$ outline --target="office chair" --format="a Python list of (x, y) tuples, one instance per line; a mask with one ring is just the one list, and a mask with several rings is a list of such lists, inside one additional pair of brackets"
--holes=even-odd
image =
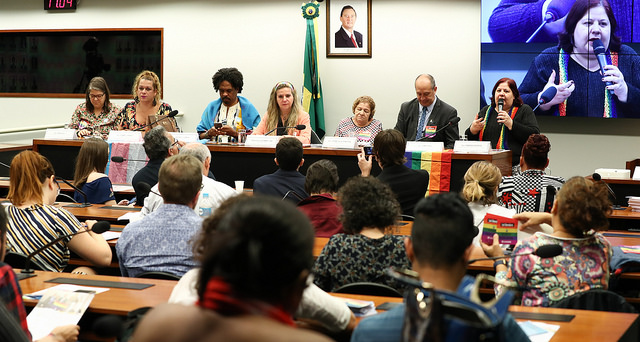
[(181, 277), (167, 272), (157, 271), (147, 271), (149, 272), (144, 272), (137, 275), (136, 278), (158, 279), (165, 280), (180, 280)]
[[(10, 266), (15, 269), (24, 269), (25, 264), (27, 259), (27, 255), (21, 253), (9, 251), (5, 256), (4, 262)], [(37, 270), (45, 270), (35, 259), (31, 259), (30, 264), (30, 268)]]
[(566, 298), (565, 298), (551, 306), (555, 308), (565, 308), (587, 310), (612, 312), (633, 313), (637, 313), (636, 309), (621, 296), (614, 292), (601, 289), (593, 289), (586, 291), (580, 292)]

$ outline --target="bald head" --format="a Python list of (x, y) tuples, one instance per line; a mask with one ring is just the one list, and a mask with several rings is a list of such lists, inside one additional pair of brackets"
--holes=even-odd
[(418, 100), (422, 106), (427, 107), (431, 105), (435, 100), (437, 88), (435, 85), (435, 80), (432, 75), (426, 74), (421, 74), (416, 78), (415, 82), (416, 96)]
[(204, 145), (200, 143), (195, 142), (184, 145), (180, 151), (180, 154), (191, 155), (198, 159), (203, 165), (203, 174), (208, 175), (211, 159), (211, 154), (208, 148)]

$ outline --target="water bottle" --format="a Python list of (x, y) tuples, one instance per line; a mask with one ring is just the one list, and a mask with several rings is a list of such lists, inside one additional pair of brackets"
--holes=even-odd
[(208, 193), (203, 193), (198, 203), (198, 214), (203, 218), (205, 218), (211, 215), (213, 205)]

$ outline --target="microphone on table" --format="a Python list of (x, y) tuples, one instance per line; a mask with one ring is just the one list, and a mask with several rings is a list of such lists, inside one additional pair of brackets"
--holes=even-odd
[(147, 194), (152, 193), (158, 196), (162, 197), (163, 196), (159, 193), (150, 189), (152, 188), (148, 183), (144, 182), (140, 182), (136, 184), (135, 189), (138, 192)]
[(166, 119), (175, 117), (178, 113), (178, 110), (174, 110), (172, 111), (164, 117), (155, 121), (144, 125), (132, 130), (133, 131), (141, 131), (145, 129), (147, 127), (155, 124)]
[(277, 127), (264, 134), (265, 136), (270, 134), (275, 131), (281, 129), (289, 129), (304, 130), (306, 127), (306, 125), (302, 124), (298, 124), (300, 125), (293, 126), (281, 127)]
[[(606, 54), (605, 56), (606, 51), (600, 39), (595, 39), (593, 42), (593, 49), (594, 53), (597, 58), (603, 77), (605, 72), (604, 66), (609, 65), (609, 64), (606, 59)], [(613, 83), (609, 81), (605, 81), (606, 86), (610, 86), (614, 84)], [(614, 90), (613, 89), (609, 89), (610, 94), (614, 94)]]
[(86, 193), (65, 179), (61, 177), (56, 176), (55, 179), (63, 182), (82, 195), (84, 199), (84, 203), (79, 203), (75, 200), (73, 201), (77, 203), (76, 204), (66, 205), (69, 207), (88, 207), (93, 205), (88, 201), (88, 198), (86, 194)]
[(541, 105), (547, 103), (553, 99), (557, 93), (557, 88), (553, 86), (552, 86), (548, 88), (541, 94), (539, 101), (538, 99), (538, 103), (533, 110), (534, 111)]
[(93, 225), (91, 230), (81, 230), (74, 233), (62, 235), (52, 241), (37, 249), (28, 255), (25, 262), (24, 267), (20, 273), (31, 274), (35, 271), (29, 267), (32, 259), (35, 255), (41, 253), (41, 252), (57, 243), (63, 239), (67, 238), (72, 237), (79, 234), (84, 233), (91, 231), (97, 234), (101, 234), (109, 230), (110, 230), (111, 226), (109, 222), (105, 221), (98, 221)]
[(6, 164), (7, 163), (0, 162), (0, 165), (6, 167), (4, 168), (10, 169), (10, 165)]
[(445, 125), (439, 129), (438, 129), (433, 133), (426, 135), (422, 138), (417, 141), (426, 141), (427, 139), (431, 139), (435, 137), (438, 133), (444, 130), (448, 127), (456, 124), (461, 120), (460, 117), (458, 117), (456, 116)]
[[(613, 202), (617, 202), (617, 198), (614, 191), (613, 190), (609, 185), (609, 184), (602, 180), (601, 174), (597, 173), (593, 173), (591, 178), (595, 181), (605, 185), (609, 193), (609, 195), (613, 198)], [(621, 209), (621, 206), (617, 205), (613, 205), (613, 209)]]
[(141, 162), (145, 162), (148, 160), (140, 160), (128, 159), (121, 156), (112, 156), (111, 159), (112, 162), (121, 163), (125, 161)]
[(540, 246), (535, 250), (531, 252), (516, 254), (506, 255), (494, 257), (472, 259), (467, 262), (468, 265), (474, 263), (478, 261), (493, 260), (503, 259), (515, 257), (531, 255), (535, 255), (542, 258), (549, 258), (557, 256), (561, 254), (563, 250), (561, 245), (553, 244), (549, 244)]

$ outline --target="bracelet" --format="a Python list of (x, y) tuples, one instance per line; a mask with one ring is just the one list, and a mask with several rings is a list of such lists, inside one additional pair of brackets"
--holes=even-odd
[(507, 262), (506, 261), (501, 259), (502, 260), (496, 260), (493, 265), (494, 269), (498, 267), (496, 266), (502, 265), (507, 266)]

